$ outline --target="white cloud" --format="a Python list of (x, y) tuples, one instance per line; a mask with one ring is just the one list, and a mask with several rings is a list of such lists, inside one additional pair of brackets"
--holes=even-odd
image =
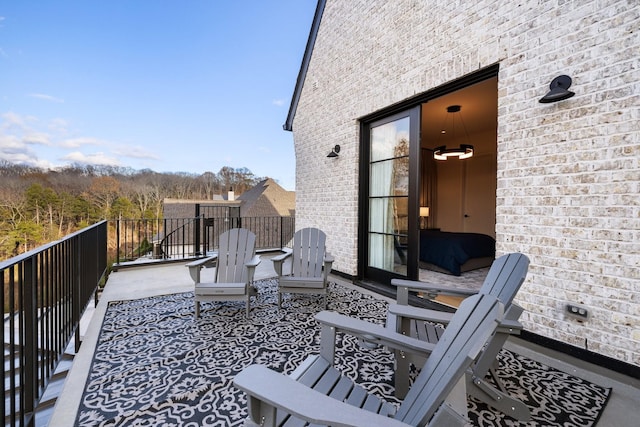
[(50, 145), (50, 136), (46, 133), (38, 131), (30, 125), (38, 122), (32, 116), (24, 116), (11, 112), (6, 112), (1, 115), (0, 128), (0, 159), (14, 163), (35, 166), (47, 165), (48, 162), (40, 160), (32, 148), (34, 146)]
[(76, 163), (96, 165), (101, 165), (120, 166), (120, 162), (116, 158), (110, 157), (101, 152), (90, 154), (86, 154), (76, 151), (68, 154), (61, 158), (63, 160), (68, 161), (72, 163)]
[(2, 125), (0, 129), (6, 130), (10, 128), (15, 127), (22, 130), (27, 128), (27, 123), (34, 121), (34, 118), (30, 116), (22, 116), (13, 112), (9, 111), (2, 114)]
[(114, 150), (114, 154), (118, 156), (125, 157), (141, 159), (145, 159), (158, 160), (159, 156), (146, 148), (141, 146), (130, 146), (126, 147), (121, 147)]
[(287, 100), (281, 99), (274, 99), (272, 102), (272, 104), (280, 107), (281, 106), (285, 105), (286, 101)]
[(53, 164), (47, 160), (39, 159), (34, 151), (30, 148), (29, 144), (25, 143), (22, 138), (15, 135), (0, 135), (0, 159), (13, 163), (33, 166), (45, 168), (53, 167)]
[(28, 95), (30, 97), (47, 101), (58, 103), (64, 103), (64, 99), (59, 98), (49, 95), (45, 94), (33, 93)]
[(76, 138), (71, 138), (63, 140), (59, 145), (64, 148), (78, 148), (82, 146), (89, 145), (93, 145), (98, 146), (104, 144), (99, 139), (90, 137), (78, 137)]
[(56, 132), (60, 134), (66, 134), (68, 129), (68, 121), (64, 119), (60, 118), (56, 118), (49, 121), (48, 127), (50, 130)]
[(0, 152), (4, 152), (10, 150), (19, 149), (24, 147), (24, 143), (17, 136), (13, 135), (0, 135)]
[(50, 145), (50, 139), (48, 134), (40, 132), (34, 131), (29, 131), (23, 136), (22, 141), (26, 144), (33, 145), (31, 144), (40, 145)]

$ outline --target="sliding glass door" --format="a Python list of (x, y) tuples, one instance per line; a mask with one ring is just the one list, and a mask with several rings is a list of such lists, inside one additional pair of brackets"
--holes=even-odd
[(393, 277), (413, 277), (417, 271), (417, 241), (415, 237), (418, 231), (417, 210), (413, 195), (417, 194), (417, 189), (419, 138), (419, 128), (420, 106), (410, 110), (373, 122), (367, 126), (365, 140), (368, 159), (368, 173), (366, 201), (363, 206), (367, 223), (366, 234), (365, 276), (384, 282)]

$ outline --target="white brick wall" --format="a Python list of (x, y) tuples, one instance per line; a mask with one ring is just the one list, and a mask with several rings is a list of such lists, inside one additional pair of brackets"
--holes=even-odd
[[(498, 132), (497, 252), (521, 251), (532, 260), (528, 278), (516, 301), (528, 310), (522, 317), (526, 330), (640, 366), (640, 38), (640, 7), (637, 1), (506, 1), (328, 0), (293, 125), (296, 155), (296, 227), (317, 226), (328, 232), (330, 250), (336, 257), (335, 270), (356, 275), (359, 118), (495, 63), (499, 63)], [(576, 97), (555, 104), (539, 104), (538, 99), (547, 92), (550, 81), (559, 74), (571, 75)], [(564, 318), (563, 307), (568, 300), (588, 307), (593, 317), (583, 325)], [(336, 143), (343, 149), (335, 160), (325, 157)]]

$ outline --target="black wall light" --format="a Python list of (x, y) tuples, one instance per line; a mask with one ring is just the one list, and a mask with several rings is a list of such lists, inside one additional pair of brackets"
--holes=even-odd
[(335, 145), (331, 152), (327, 155), (327, 157), (332, 158), (338, 157), (340, 155), (338, 154), (340, 151), (340, 145)]
[(541, 103), (550, 103), (559, 101), (570, 98), (575, 95), (575, 93), (567, 89), (571, 86), (572, 80), (569, 76), (565, 75), (560, 75), (552, 80), (550, 84), (550, 91), (543, 97), (538, 101)]

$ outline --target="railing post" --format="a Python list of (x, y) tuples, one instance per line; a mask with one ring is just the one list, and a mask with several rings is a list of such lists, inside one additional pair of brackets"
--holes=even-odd
[(83, 302), (81, 297), (82, 293), (81, 287), (82, 285), (81, 268), (87, 268), (88, 264), (83, 266), (83, 256), (82, 239), (86, 236), (76, 235), (70, 242), (73, 253), (72, 259), (76, 260), (73, 266), (73, 276), (72, 299), (71, 303), (72, 309), (72, 319), (73, 325), (76, 325), (75, 330), (75, 351), (78, 352), (80, 348), (80, 341), (81, 337), (80, 332), (80, 314), (82, 311), (82, 304)]
[(28, 414), (32, 417), (34, 412), (37, 393), (37, 377), (38, 367), (37, 344), (38, 331), (37, 330), (37, 317), (38, 313), (36, 299), (36, 276), (35, 272), (36, 264), (34, 261), (35, 256), (29, 256), (24, 263), (24, 275), (22, 283), (24, 300), (23, 299), (24, 309), (22, 316), (24, 316), (24, 330), (20, 337), (20, 343), (24, 351), (23, 366), (22, 374), (24, 379), (23, 385), (24, 389), (23, 396), (24, 400), (21, 404), (23, 414)]
[(196, 256), (201, 255), (200, 246), (200, 236), (201, 230), (203, 223), (201, 221), (200, 210), (200, 204), (196, 204), (196, 221), (194, 221), (194, 251)]
[(116, 263), (120, 264), (120, 221), (118, 218), (116, 221)]

